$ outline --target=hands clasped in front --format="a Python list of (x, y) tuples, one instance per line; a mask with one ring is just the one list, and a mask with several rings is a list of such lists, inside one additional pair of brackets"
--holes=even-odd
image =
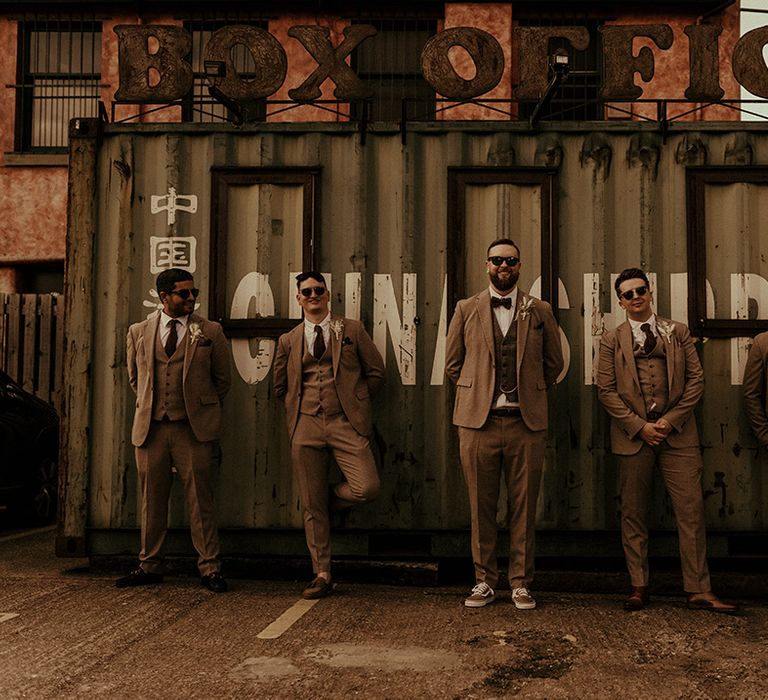
[(669, 435), (672, 431), (672, 426), (666, 419), (661, 418), (654, 422), (649, 422), (644, 425), (640, 432), (641, 439), (650, 446), (656, 446), (662, 443)]

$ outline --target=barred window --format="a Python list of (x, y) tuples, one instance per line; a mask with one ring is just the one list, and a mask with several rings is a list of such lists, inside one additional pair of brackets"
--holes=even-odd
[[(586, 120), (604, 120), (602, 105), (599, 101), (603, 78), (602, 71), (602, 36), (597, 28), (600, 23), (596, 20), (560, 18), (556, 19), (521, 19), (520, 26), (567, 26), (576, 25), (583, 26), (589, 31), (590, 43), (586, 50), (576, 52), (564, 38), (550, 38), (548, 54), (552, 55), (557, 49), (566, 49), (570, 57), (570, 68), (567, 79), (561, 84), (548, 106), (539, 116), (543, 119), (563, 121)], [(536, 106), (536, 101), (520, 101), (519, 118), (528, 120)]]
[[(377, 121), (401, 121), (404, 100), (407, 106), (406, 119), (435, 119), (435, 92), (422, 76), (420, 61), (421, 53), (427, 40), (437, 32), (437, 21), (427, 19), (385, 20), (375, 20), (359, 19), (352, 22), (369, 24), (375, 27), (378, 33), (362, 42), (352, 54), (352, 68), (358, 76), (374, 93), (371, 104), (369, 119)], [(363, 104), (352, 104), (352, 114), (354, 118), (362, 118)]]
[(100, 22), (69, 20), (37, 22), (24, 20), (19, 23), (19, 88), (17, 92), (17, 150), (59, 152), (66, 150), (68, 139), (68, 124), (72, 118), (97, 117), (100, 94), (100, 78), (102, 33)]
[[(206, 123), (228, 121), (231, 117), (228, 108), (209, 95), (208, 84), (204, 69), (204, 50), (213, 33), (218, 29), (235, 24), (244, 24), (266, 30), (269, 24), (262, 20), (246, 20), (240, 19), (214, 20), (204, 19), (185, 22), (184, 27), (192, 36), (192, 52), (189, 58), (193, 73), (193, 87), (183, 100), (182, 117), (183, 121)], [(255, 79), (257, 70), (254, 58), (246, 46), (238, 44), (232, 48), (232, 59), (239, 76), (244, 80)], [(266, 100), (259, 100), (253, 105), (249, 105), (249, 112), (246, 116), (247, 121), (264, 121), (266, 117)]]

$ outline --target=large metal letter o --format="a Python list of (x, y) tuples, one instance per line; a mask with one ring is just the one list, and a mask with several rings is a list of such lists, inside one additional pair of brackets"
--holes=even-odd
[(763, 57), (763, 48), (768, 42), (768, 27), (763, 26), (750, 31), (743, 35), (736, 44), (733, 51), (732, 68), (734, 76), (741, 86), (751, 93), (762, 98), (768, 98), (768, 68)]
[[(486, 93), (496, 87), (501, 80), (504, 70), (504, 60), (502, 48), (497, 40), (490, 34), (480, 29), (467, 27), (457, 27), (442, 31), (429, 39), (425, 45), (421, 57), (422, 72), (425, 78), (438, 94), (450, 99), (470, 99)], [(458, 75), (449, 58), (448, 53), (453, 46), (459, 46), (465, 49), (472, 59), (476, 68), (476, 75), (471, 80), (467, 80)]]
[[(287, 58), (284, 49), (274, 37), (263, 29), (246, 25), (231, 25), (218, 30), (213, 33), (205, 48), (205, 61), (220, 61), (226, 65), (225, 77), (218, 79), (217, 87), (229, 97), (238, 102), (247, 102), (270, 96), (278, 90), (285, 80), (287, 69)], [(256, 64), (256, 75), (253, 79), (243, 80), (239, 75), (232, 59), (232, 49), (237, 45), (243, 45), (249, 50)]]

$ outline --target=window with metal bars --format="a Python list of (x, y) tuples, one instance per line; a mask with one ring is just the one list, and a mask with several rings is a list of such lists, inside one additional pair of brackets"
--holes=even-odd
[[(547, 108), (540, 115), (541, 119), (564, 121), (604, 120), (602, 105), (599, 100), (603, 77), (601, 60), (602, 52), (601, 35), (597, 28), (600, 22), (596, 20), (558, 18), (556, 19), (520, 19), (520, 26), (585, 26), (589, 32), (590, 42), (585, 51), (575, 51), (565, 39), (555, 38), (550, 39), (548, 52), (550, 56), (559, 48), (566, 49), (570, 58), (570, 69), (566, 80), (561, 84)], [(519, 105), (519, 119), (529, 119), (536, 106), (536, 101), (521, 101)]]
[[(374, 25), (378, 33), (361, 43), (352, 54), (352, 67), (357, 75), (374, 93), (370, 105), (369, 119), (376, 121), (400, 121), (403, 115), (408, 119), (429, 120), (435, 117), (435, 92), (422, 76), (420, 61), (421, 53), (427, 40), (437, 32), (437, 20), (421, 19), (378, 19), (374, 20), (357, 19), (352, 22)], [(356, 103), (351, 106), (353, 118), (360, 119), (363, 115), (364, 104)]]
[[(191, 20), (184, 23), (185, 28), (192, 36), (192, 52), (189, 58), (193, 73), (193, 87), (183, 100), (182, 113), (182, 121), (205, 123), (227, 121), (232, 117), (225, 106), (211, 97), (208, 91), (208, 82), (204, 69), (204, 49), (212, 34), (218, 29), (235, 24), (252, 26), (267, 30), (268, 21), (235, 19), (223, 20)], [(232, 49), (232, 58), (239, 76), (244, 80), (256, 78), (256, 64), (250, 51), (245, 45), (235, 45)], [(266, 117), (266, 100), (260, 100), (254, 104), (248, 106), (247, 121), (264, 121)]]
[(102, 32), (100, 22), (71, 19), (35, 21), (24, 20), (19, 22), (17, 103), (16, 114), (16, 149), (20, 151), (63, 152), (68, 146), (68, 122), (74, 118), (97, 117), (99, 112)]

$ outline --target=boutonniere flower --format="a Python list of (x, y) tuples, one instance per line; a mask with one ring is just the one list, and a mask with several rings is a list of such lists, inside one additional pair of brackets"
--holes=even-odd
[(521, 320), (525, 320), (530, 313), (531, 315), (535, 300), (533, 297), (525, 297), (524, 300), (519, 309), (519, 316)]
[(657, 331), (666, 339), (667, 343), (671, 343), (673, 332), (674, 332), (675, 324), (667, 321), (657, 319), (656, 325)]
[(330, 329), (334, 334), (336, 341), (340, 341), (344, 326), (342, 319), (332, 319), (330, 322)]
[(193, 344), (199, 340), (205, 339), (202, 329), (201, 324), (197, 323), (191, 323), (189, 327), (190, 338), (190, 342)]

